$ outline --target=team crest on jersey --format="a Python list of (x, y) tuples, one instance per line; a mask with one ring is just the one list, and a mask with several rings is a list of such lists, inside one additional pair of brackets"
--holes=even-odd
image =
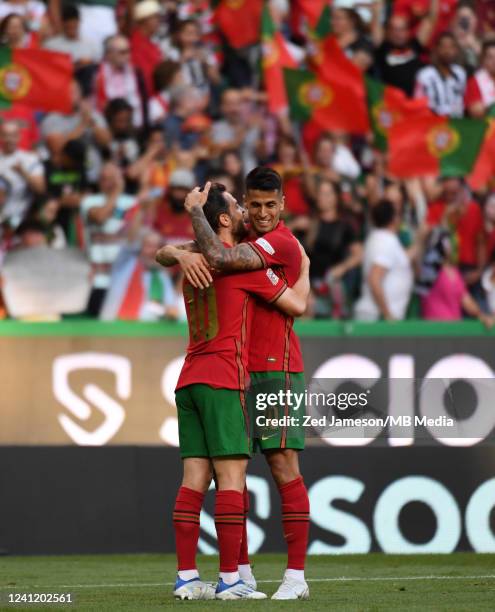
[(375, 121), (377, 130), (384, 135), (386, 135), (390, 129), (397, 121), (401, 116), (397, 113), (392, 111), (386, 106), (384, 102), (380, 102), (372, 108), (372, 114)]
[(313, 109), (319, 109), (327, 106), (332, 102), (334, 95), (332, 90), (329, 86), (316, 81), (311, 81), (300, 86), (298, 94), (299, 100), (304, 106), (308, 106)]
[(434, 156), (439, 158), (449, 154), (458, 148), (460, 140), (460, 136), (459, 132), (446, 124), (432, 128), (427, 135), (427, 144), (429, 152)]
[(280, 55), (278, 46), (274, 40), (269, 38), (264, 38), (262, 44), (263, 65), (266, 69), (276, 64), (279, 59)]
[(266, 239), (262, 238), (258, 238), (255, 242), (265, 251), (271, 255), (272, 255), (276, 252), (272, 246)]
[(270, 267), (266, 270), (266, 274), (271, 283), (275, 286), (276, 286), (279, 281), (279, 278)]
[(28, 92), (31, 86), (32, 80), (28, 70), (18, 64), (12, 63), (5, 66), (0, 69), (0, 95), (9, 100), (18, 100), (24, 97)]

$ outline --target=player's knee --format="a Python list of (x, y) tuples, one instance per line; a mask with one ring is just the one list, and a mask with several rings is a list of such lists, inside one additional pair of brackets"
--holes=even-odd
[(274, 451), (276, 452), (266, 453), (266, 458), (271, 470), (272, 476), (279, 487), (286, 484), (299, 477), (300, 474), (298, 465), (297, 456), (293, 456), (292, 452), (288, 451)]

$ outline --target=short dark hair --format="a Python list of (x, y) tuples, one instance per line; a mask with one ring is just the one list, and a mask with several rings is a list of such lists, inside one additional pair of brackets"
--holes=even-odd
[(80, 12), (78, 8), (75, 4), (63, 4), (61, 15), (62, 22), (74, 20), (80, 20)]
[(275, 191), (280, 192), (282, 188), (282, 180), (279, 174), (271, 168), (259, 166), (249, 172), (245, 180), (245, 185), (246, 191), (252, 190), (267, 191)]
[(456, 46), (458, 46), (458, 42), (456, 38), (452, 32), (448, 31), (444, 31), (439, 35), (435, 44), (435, 47), (439, 47), (441, 42), (446, 39), (450, 40), (455, 43)]
[(226, 189), (224, 185), (220, 183), (213, 183), (210, 188), (208, 195), (207, 201), (203, 209), (204, 214), (209, 224), (215, 232), (219, 229), (219, 216), (222, 214), (230, 214), (229, 206), (224, 196)]
[(152, 74), (154, 88), (158, 92), (162, 91), (170, 86), (174, 77), (181, 69), (181, 64), (178, 62), (170, 60), (165, 60), (157, 64)]
[(389, 226), (394, 219), (396, 215), (396, 210), (392, 202), (388, 200), (380, 200), (376, 205), (372, 207), (371, 212), (371, 217), (373, 224), (376, 228), (384, 228)]
[(22, 236), (29, 232), (34, 232), (38, 233), (45, 234), (46, 229), (42, 222), (34, 219), (26, 219), (17, 227), (15, 234), (18, 236)]
[(104, 110), (104, 115), (106, 120), (110, 123), (114, 119), (115, 115), (123, 111), (133, 112), (133, 108), (127, 100), (123, 98), (114, 98), (109, 101)]

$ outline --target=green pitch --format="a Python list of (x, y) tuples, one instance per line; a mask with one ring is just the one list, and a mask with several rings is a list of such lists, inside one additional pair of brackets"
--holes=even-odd
[[(398, 610), (475, 612), (495, 609), (495, 555), (466, 554), (406, 556), (376, 554), (348, 556), (313, 556), (309, 558), (307, 573), (310, 586), (310, 602), (251, 601), (247, 602), (179, 602), (171, 597), (172, 583), (175, 578), (175, 558), (170, 555), (120, 555), (41, 557), (0, 557), (0, 610), (30, 610), (39, 606), (7, 606), (8, 594), (15, 592), (74, 593), (74, 605), (42, 606), (44, 610), (71, 609), (107, 611), (114, 610), (133, 610), (195, 609), (201, 612), (229, 608), (249, 610), (328, 610), (369, 611)], [(259, 588), (270, 595), (275, 591), (284, 568), (284, 555), (265, 554), (252, 557)], [(216, 578), (216, 558), (203, 556), (198, 560), (202, 579), (214, 582)]]

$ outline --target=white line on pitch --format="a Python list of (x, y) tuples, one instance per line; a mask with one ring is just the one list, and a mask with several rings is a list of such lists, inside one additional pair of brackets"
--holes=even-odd
[[(403, 581), (426, 580), (462, 580), (485, 579), (495, 579), (495, 574), (490, 575), (447, 576), (443, 575), (410, 576), (396, 577), (346, 577), (320, 578), (306, 579), (307, 582), (336, 582), (359, 581), (371, 582), (384, 581), (391, 581), (398, 582)], [(0, 586), (0, 589), (22, 589), (33, 588), (54, 589), (61, 588), (65, 589), (74, 588), (133, 588), (146, 587), (144, 588), (157, 587), (172, 586), (176, 583), (170, 582), (164, 582), (160, 583), (127, 583), (105, 584), (40, 585), (22, 585)], [(267, 580), (258, 580), (257, 583), (276, 583), (281, 582), (281, 579), (271, 579)]]

